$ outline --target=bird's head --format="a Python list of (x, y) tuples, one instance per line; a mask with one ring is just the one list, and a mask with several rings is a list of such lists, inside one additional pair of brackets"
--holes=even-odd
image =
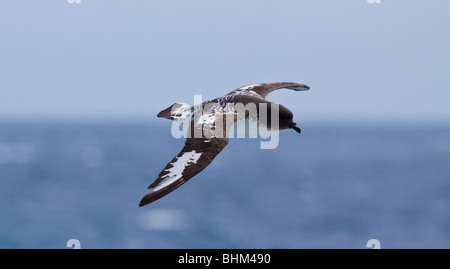
[(301, 132), (301, 130), (293, 120), (293, 116), (292, 112), (288, 109), (281, 105), (279, 105), (279, 128), (280, 130), (285, 129), (292, 129), (299, 133)]

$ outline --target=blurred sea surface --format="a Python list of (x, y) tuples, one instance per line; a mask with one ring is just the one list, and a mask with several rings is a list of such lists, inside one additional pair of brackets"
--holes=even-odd
[(272, 150), (260, 150), (261, 138), (231, 139), (229, 144), (204, 171), (164, 198), (142, 208), (138, 207), (139, 201), (162, 169), (182, 148), (185, 140), (172, 138), (169, 121), (160, 123), (134, 122), (0, 123), (0, 248), (65, 248), (69, 239), (79, 239), (82, 248), (365, 248), (368, 239), (379, 239), (382, 248), (450, 248), (450, 126), (327, 124), (301, 124), (302, 134), (287, 130), (280, 133), (279, 147)]

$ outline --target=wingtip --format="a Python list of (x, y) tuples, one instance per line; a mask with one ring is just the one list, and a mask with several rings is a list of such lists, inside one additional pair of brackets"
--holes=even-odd
[(153, 195), (153, 193), (151, 190), (150, 192), (145, 195), (144, 195), (139, 204), (139, 207), (142, 207), (148, 204), (149, 204), (154, 201), (157, 200)]
[(148, 197), (147, 195), (143, 197), (139, 204), (139, 207), (142, 207), (146, 205), (151, 203), (152, 202), (154, 201), (150, 201), (149, 202)]
[(139, 207), (142, 207), (146, 205), (147, 203), (144, 202), (144, 198), (142, 198), (139, 204)]
[(302, 84), (297, 84), (296, 86), (288, 87), (286, 88), (296, 91), (305, 91), (310, 90), (310, 87), (306, 85)]

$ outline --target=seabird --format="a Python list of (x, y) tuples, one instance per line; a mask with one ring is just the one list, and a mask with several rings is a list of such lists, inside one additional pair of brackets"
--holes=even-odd
[[(307, 85), (289, 82), (279, 82), (277, 83), (263, 83), (253, 84), (241, 87), (221, 97), (208, 101), (196, 106), (191, 106), (184, 104), (176, 103), (159, 113), (157, 117), (173, 120), (182, 120), (187, 118), (189, 122), (188, 133), (184, 146), (179, 154), (170, 161), (160, 173), (155, 181), (148, 187), (150, 190), (142, 199), (139, 205), (141, 207), (153, 202), (163, 197), (176, 189), (207, 167), (228, 143), (228, 132), (232, 124), (239, 119), (251, 117), (248, 113), (239, 115), (235, 110), (233, 105), (241, 103), (245, 106), (250, 103), (256, 104), (258, 109), (261, 104), (267, 104), (267, 118), (266, 127), (280, 130), (287, 129), (292, 129), (299, 133), (302, 131), (293, 120), (293, 115), (291, 111), (282, 105), (276, 104), (278, 109), (278, 126), (271, 126), (270, 116), (273, 103), (265, 100), (266, 96), (272, 91), (280, 89), (288, 89), (296, 91), (302, 91), (311, 89)], [(257, 109), (257, 121), (263, 116), (261, 110)], [(231, 115), (232, 120), (228, 121), (224, 120)]]

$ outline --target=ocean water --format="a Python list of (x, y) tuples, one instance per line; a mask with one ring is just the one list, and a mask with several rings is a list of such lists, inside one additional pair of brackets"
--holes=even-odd
[(160, 171), (182, 148), (184, 140), (171, 137), (169, 121), (158, 123), (139, 123), (75, 122), (67, 123), (0, 123), (0, 248), (65, 248), (68, 239), (77, 239), (84, 248), (365, 248), (368, 239), (378, 239), (382, 248), (450, 248), (450, 126), (408, 126), (378, 125), (370, 126), (350, 125), (302, 124), (300, 136), (293, 131), (281, 131), (279, 147), (272, 150), (260, 150), (260, 139), (232, 139), (229, 144), (208, 168), (166, 197), (142, 208), (138, 207), (139, 202)]

